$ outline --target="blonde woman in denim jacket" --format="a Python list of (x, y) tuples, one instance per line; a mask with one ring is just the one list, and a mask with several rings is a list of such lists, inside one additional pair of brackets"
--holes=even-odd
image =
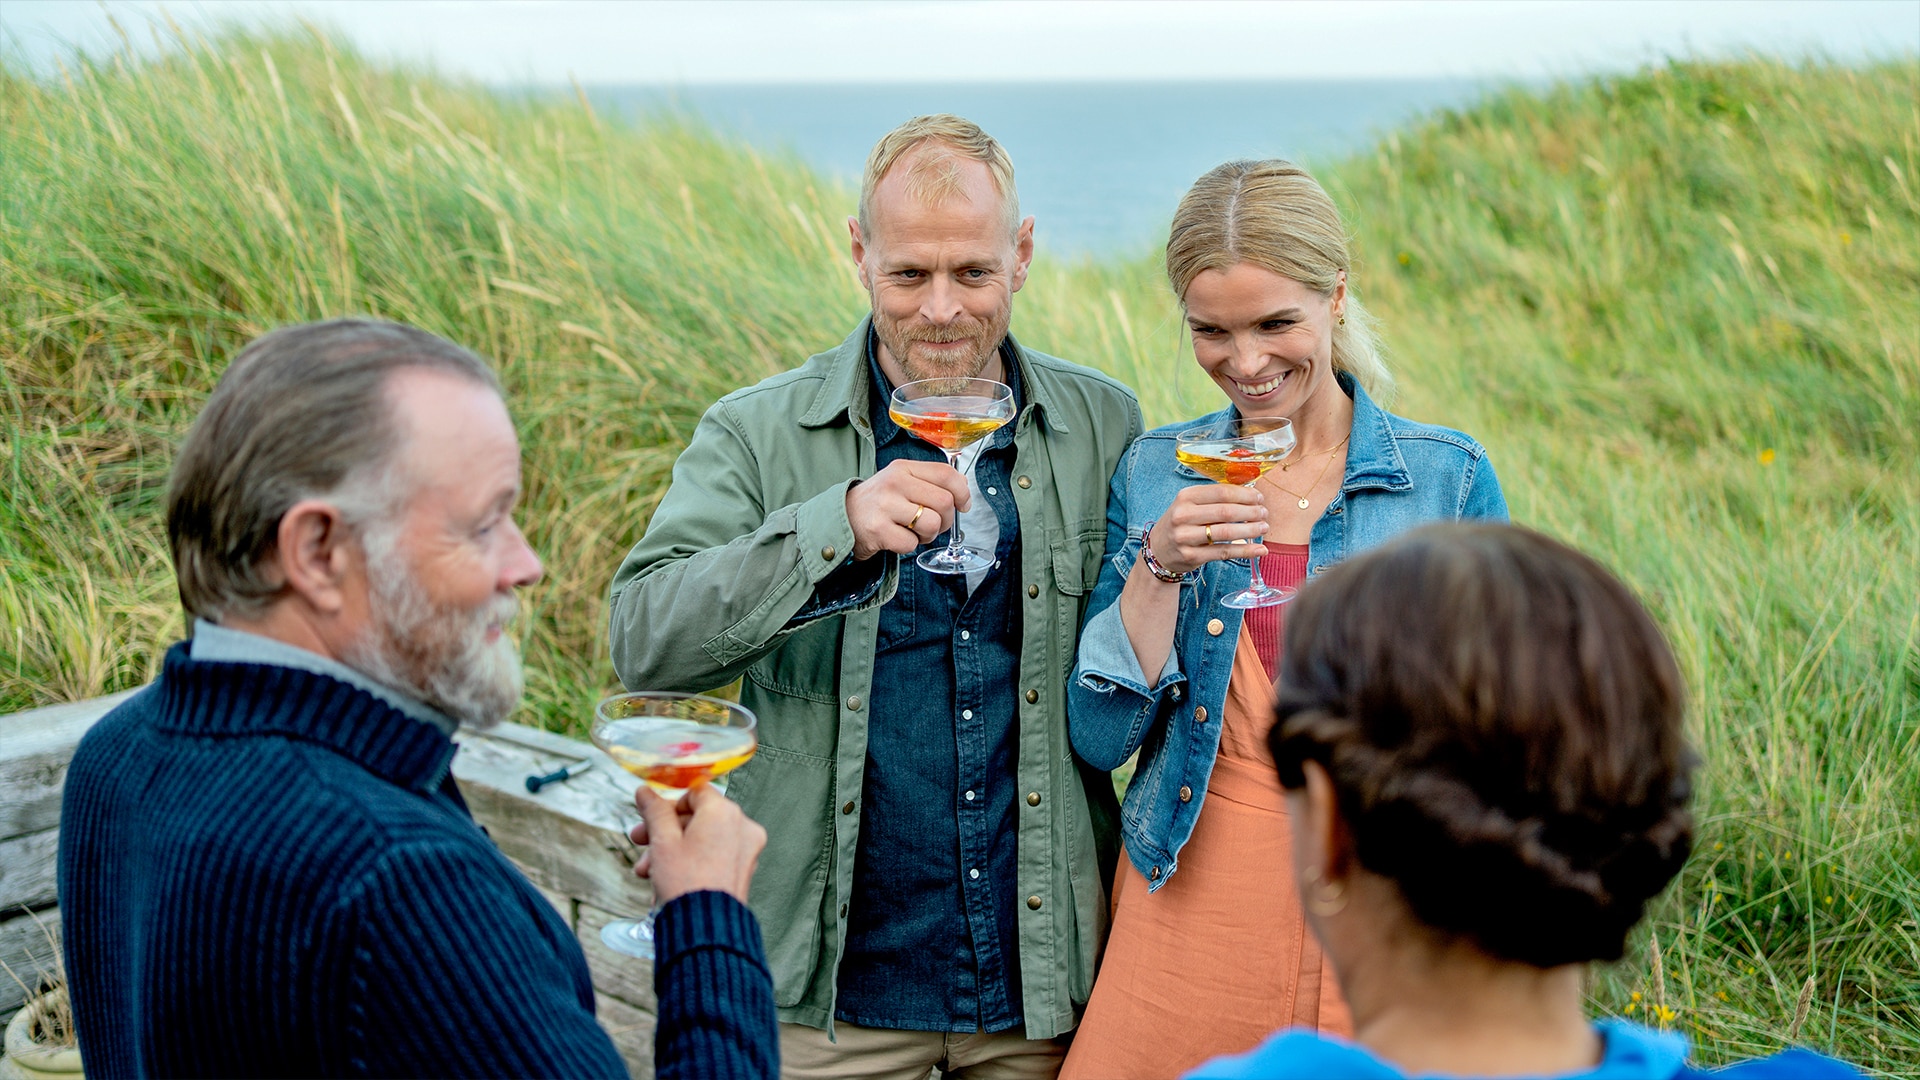
[[(1410, 421), (1382, 410), (1371, 395), (1392, 390), (1366, 315), (1350, 288), (1345, 230), (1329, 197), (1307, 173), (1284, 161), (1228, 163), (1203, 176), (1181, 201), (1166, 250), (1169, 280), (1185, 311), (1197, 362), (1229, 399), (1223, 412), (1148, 432), (1132, 445), (1113, 476), (1108, 507), (1107, 556), (1089, 606), (1067, 702), (1072, 746), (1092, 766), (1112, 770), (1140, 752), (1121, 810), (1126, 854), (1116, 877), (1113, 927), (1103, 962), (1062, 1078), (1172, 1077), (1216, 1055), (1249, 1049), (1275, 1029), (1297, 1026), (1346, 1035), (1351, 1024), (1334, 979), (1306, 926), (1292, 871), (1286, 807), (1266, 737), (1273, 713), (1273, 671), (1284, 630), (1285, 606), (1236, 611), (1219, 600), (1250, 583), (1249, 559), (1259, 557), (1266, 582), (1287, 588), (1364, 549), (1432, 520), (1507, 517), (1504, 499), (1483, 447), (1459, 431)], [(1213, 483), (1176, 462), (1176, 433), (1234, 415), (1290, 418), (1299, 444), (1283, 465), (1249, 487)], [(1416, 618), (1423, 598), (1407, 597), (1408, 615)]]

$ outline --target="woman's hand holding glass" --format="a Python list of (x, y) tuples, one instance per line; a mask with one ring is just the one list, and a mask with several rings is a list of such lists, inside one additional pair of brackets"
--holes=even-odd
[(1169, 572), (1185, 574), (1213, 561), (1259, 558), (1267, 551), (1258, 541), (1269, 529), (1264, 494), (1251, 487), (1226, 484), (1198, 484), (1181, 489), (1161, 517), (1155, 522), (1148, 538), (1156, 560)]

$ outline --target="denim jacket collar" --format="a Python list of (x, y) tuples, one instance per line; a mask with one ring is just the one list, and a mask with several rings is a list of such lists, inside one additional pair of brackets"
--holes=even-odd
[[(805, 428), (820, 428), (850, 421), (859, 431), (871, 434), (868, 418), (871, 383), (867, 367), (866, 346), (873, 319), (869, 313), (839, 347), (830, 354), (829, 369), (808, 409), (800, 416), (799, 423)], [(1015, 429), (1023, 432), (1032, 422), (1033, 413), (1038, 412), (1053, 432), (1063, 435), (1071, 433), (1064, 420), (1052, 405), (1052, 388), (1036, 376), (1036, 370), (1019, 344), (1010, 334), (1006, 341), (1017, 360), (1021, 389), (1027, 403), (1021, 413)]]
[(1370, 489), (1402, 491), (1412, 488), (1413, 484), (1401, 451), (1390, 426), (1389, 414), (1374, 403), (1364, 388), (1348, 373), (1336, 372), (1337, 382), (1353, 401), (1354, 412), (1342, 491), (1349, 492)]
[[(1342, 489), (1346, 492), (1373, 489), (1400, 491), (1412, 489), (1413, 482), (1391, 427), (1389, 414), (1373, 402), (1363, 387), (1347, 372), (1335, 372), (1338, 384), (1352, 400), (1354, 410)], [(1200, 426), (1237, 416), (1237, 407), (1230, 406), (1198, 422)], [(1205, 479), (1183, 465), (1177, 467), (1181, 475), (1196, 480)]]

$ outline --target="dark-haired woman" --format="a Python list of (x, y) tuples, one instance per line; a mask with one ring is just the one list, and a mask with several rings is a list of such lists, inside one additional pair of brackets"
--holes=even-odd
[[(1259, 558), (1264, 581), (1284, 588), (1419, 524), (1458, 518), (1505, 518), (1507, 509), (1483, 449), (1463, 433), (1392, 416), (1374, 402), (1391, 384), (1351, 281), (1345, 229), (1331, 199), (1307, 173), (1283, 161), (1224, 164), (1197, 180), (1176, 211), (1165, 257), (1169, 281), (1185, 312), (1196, 360), (1228, 399), (1224, 412), (1147, 433), (1134, 443), (1115, 472), (1109, 496), (1107, 562), (1095, 586), (1069, 692), (1069, 723), (1074, 749), (1095, 767), (1113, 769), (1140, 752), (1121, 815), (1126, 858), (1117, 876), (1112, 930), (1100, 971), (1061, 1076), (1070, 1080), (1171, 1077), (1216, 1055), (1248, 1048), (1278, 1026), (1347, 1031), (1347, 1013), (1319, 949), (1307, 932), (1292, 878), (1283, 798), (1265, 743), (1285, 607), (1237, 611), (1219, 602), (1250, 583), (1249, 557)], [(1176, 462), (1178, 431), (1234, 416), (1289, 418), (1299, 445), (1288, 459), (1249, 488), (1211, 483)]]
[(1684, 691), (1674, 659), (1655, 624), (1626, 588), (1589, 557), (1531, 531), (1499, 525), (1437, 525), (1420, 530), (1329, 571), (1293, 602), (1270, 744), (1289, 806), (1296, 874), (1313, 931), (1328, 953), (1353, 1014), (1352, 1043), (1306, 1030), (1280, 1033), (1250, 1053), (1209, 1063), (1191, 1075), (1206, 1080), (1237, 1078), (1574, 1077), (1595, 1080), (1818, 1078), (1860, 1075), (1839, 1063), (1799, 1049), (1707, 1074), (1685, 1066), (1685, 1039), (1615, 1020), (1589, 1024), (1580, 1006), (1583, 965), (1621, 957), (1627, 933), (1688, 857), (1693, 829), (1688, 807), (1692, 758), (1681, 737)]

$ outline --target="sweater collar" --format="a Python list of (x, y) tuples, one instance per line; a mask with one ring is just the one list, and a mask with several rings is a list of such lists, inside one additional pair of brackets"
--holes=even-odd
[(195, 661), (257, 664), (296, 668), (331, 677), (363, 689), (414, 719), (437, 727), (451, 737), (457, 733), (459, 722), (414, 697), (396, 688), (385, 686), (343, 663), (276, 639), (219, 625), (204, 619), (196, 619), (188, 654)]
[(158, 683), (160, 728), (185, 734), (215, 737), (278, 735), (319, 745), (335, 752), (396, 785), (426, 793), (437, 789), (447, 774), (456, 747), (445, 732), (410, 717), (361, 687), (315, 671), (267, 664), (195, 661), (184, 641), (169, 648)]

